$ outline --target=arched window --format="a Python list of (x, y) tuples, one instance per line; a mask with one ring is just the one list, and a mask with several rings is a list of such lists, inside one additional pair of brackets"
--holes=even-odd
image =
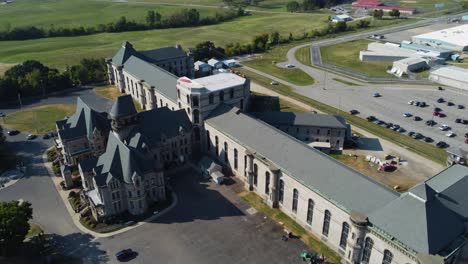
[(181, 90), (177, 89), (177, 96), (179, 100), (180, 98), (180, 91)]
[(193, 96), (192, 99), (193, 106), (199, 106), (199, 98), (197, 96)]
[(308, 200), (308, 205), (307, 218), (306, 220), (309, 225), (313, 224), (312, 223), (313, 215), (314, 205), (314, 201), (311, 199)]
[(231, 100), (234, 96), (234, 89), (231, 89), (230, 92), (230, 98)]
[(254, 164), (253, 177), (253, 185), (256, 186), (257, 186), (258, 178), (258, 168), (257, 164)]
[(224, 91), (221, 91), (219, 94), (219, 99), (221, 102), (224, 101)]
[(270, 174), (267, 170), (265, 173), (265, 193), (268, 194), (269, 194), (270, 177)]
[(238, 153), (237, 149), (234, 149), (234, 167), (237, 171), (238, 165)]
[(391, 263), (393, 259), (393, 255), (389, 250), (385, 250), (384, 253), (383, 261), (382, 264), (391, 264)]
[(179, 107), (177, 108), (182, 109), (181, 103), (179, 101), (178, 106)]
[(367, 237), (365, 240), (365, 243), (362, 258), (362, 262), (365, 263), (369, 263), (370, 258), (374, 242), (373, 241), (371, 238)]
[(292, 210), (295, 214), (297, 212), (298, 204), (298, 199), (299, 193), (297, 189), (293, 189), (293, 197)]
[(328, 236), (330, 223), (331, 219), (331, 215), (330, 211), (326, 210), (324, 215), (324, 219), (322, 233), (323, 235)]
[(207, 130), (206, 133), (207, 148), (208, 152), (211, 148), (210, 132)]
[(344, 250), (346, 249), (347, 241), (348, 236), (350, 228), (349, 224), (346, 222), (344, 222), (342, 226), (342, 230), (340, 240), (340, 247)]
[(213, 104), (214, 102), (214, 98), (213, 94), (209, 94), (209, 104)]
[(224, 160), (227, 164), (228, 162), (228, 144), (226, 141), (224, 144)]
[(190, 96), (188, 95), (186, 95), (186, 98), (187, 104), (191, 105), (190, 104)]
[(248, 156), (244, 155), (244, 176), (247, 177), (247, 157)]
[(283, 203), (284, 197), (284, 181), (280, 179), (279, 184), (279, 191), (278, 198), (280, 203)]
[(215, 149), (217, 157), (219, 154), (219, 145), (218, 138), (219, 137), (215, 136)]
[(193, 110), (194, 123), (197, 124), (199, 123), (200, 119), (199, 111), (200, 110), (197, 109)]

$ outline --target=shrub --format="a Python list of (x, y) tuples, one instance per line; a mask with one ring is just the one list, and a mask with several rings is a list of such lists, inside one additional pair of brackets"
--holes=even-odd
[(93, 223), (92, 223), (88, 226), (92, 229), (96, 228), (95, 227), (95, 224)]
[(72, 191), (68, 193), (70, 194), (68, 196), (69, 198), (73, 198), (78, 194), (76, 192)]

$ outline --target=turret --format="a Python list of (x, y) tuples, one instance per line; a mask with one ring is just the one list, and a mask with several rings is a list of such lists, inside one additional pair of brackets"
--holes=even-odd
[(123, 141), (127, 138), (129, 134), (138, 123), (137, 116), (137, 112), (133, 102), (132, 96), (128, 95), (117, 97), (117, 101), (113, 105), (109, 113), (112, 120), (111, 124), (113, 133), (121, 140)]

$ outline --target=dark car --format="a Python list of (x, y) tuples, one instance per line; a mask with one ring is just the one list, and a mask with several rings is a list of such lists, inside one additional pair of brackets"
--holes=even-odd
[(419, 107), (426, 107), (427, 105), (424, 101), (420, 103)]
[(376, 118), (375, 116), (369, 116), (365, 119), (367, 119), (367, 121), (371, 122), (377, 119)]
[(377, 120), (373, 123), (380, 125), (383, 125), (387, 123), (381, 120)]
[(457, 105), (457, 108), (459, 109), (463, 109), (466, 107), (463, 105)]
[(461, 118), (457, 118), (456, 120), (455, 118), (455, 123), (462, 123), (462, 119)]
[(443, 103), (445, 100), (443, 98), (439, 98), (438, 100), (437, 98), (437, 103)]
[(422, 118), (418, 116), (414, 116), (413, 119), (415, 121), (421, 121), (422, 119)]
[(401, 127), (396, 130), (396, 131), (402, 133), (406, 131), (403, 127)]
[(449, 146), (448, 144), (442, 141), (440, 141), (435, 145), (440, 148), (445, 148)]
[(20, 133), (18, 130), (10, 130), (6, 133), (10, 136), (12, 136), (16, 135)]
[(407, 133), (409, 134), (408, 135), (412, 137), (415, 133), (416, 132), (411, 131)]
[(44, 134), (42, 137), (42, 139), (49, 139), (50, 138), (49, 134)]
[(427, 126), (433, 126), (437, 124), (438, 123), (433, 120), (427, 120), (426, 123)]
[(429, 137), (425, 137), (424, 140), (425, 142), (429, 143), (435, 141), (433, 139)]
[(465, 132), (465, 136), (464, 134), (465, 138), (468, 138), (468, 132), (466, 134)]
[(415, 101), (414, 104), (416, 106), (420, 106), (421, 102), (419, 101)]
[(129, 259), (133, 257), (134, 256), (136, 252), (135, 252), (130, 249), (125, 249), (120, 251), (115, 254), (116, 258), (120, 261), (124, 261)]
[(437, 107), (435, 107), (434, 110), (434, 112), (440, 112), (443, 110), (441, 108)]
[(449, 106), (453, 106), (454, 104), (455, 103), (448, 101), (450, 102), (447, 102), (448, 107)]
[(393, 123), (388, 123), (384, 126), (387, 128), (389, 128), (393, 127)]
[(461, 123), (466, 125), (467, 123), (468, 125), (468, 120), (463, 119), (461, 122)]
[(442, 118), (445, 117), (447, 116), (443, 113), (441, 113), (439, 112), (437, 116)]
[(2, 112), (0, 112), (0, 117), (2, 117), (2, 118), (7, 116)]
[(395, 131), (399, 129), (400, 127), (400, 125), (396, 124), (395, 124), (390, 128)]
[(352, 115), (354, 115), (359, 114), (359, 111), (354, 109), (353, 109), (348, 112)]
[(420, 139), (425, 137), (421, 134), (419, 133), (415, 133), (411, 136), (415, 139)]

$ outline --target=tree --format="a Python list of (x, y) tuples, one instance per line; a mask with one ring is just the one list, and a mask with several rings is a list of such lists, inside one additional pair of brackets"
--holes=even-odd
[(156, 24), (157, 22), (158, 24), (161, 20), (161, 14), (152, 10), (150, 10), (147, 12), (146, 21), (147, 25), (151, 28), (154, 28)]
[(363, 19), (359, 20), (356, 24), (356, 27), (359, 28), (368, 28), (370, 24), (370, 21), (365, 19)]
[(347, 29), (347, 23), (344, 21), (340, 21), (335, 24), (335, 32), (345, 32)]
[(268, 47), (269, 34), (267, 33), (264, 33), (254, 36), (252, 41), (253, 49), (257, 51), (265, 51)]
[(300, 4), (296, 1), (291, 1), (287, 3), (286, 8), (288, 12), (296, 12), (300, 10)]
[(381, 19), (383, 18), (383, 14), (384, 14), (383, 10), (379, 9), (375, 9), (373, 12), (373, 17), (377, 19)]
[[(198, 43), (193, 51), (193, 56), (195, 60), (207, 61), (208, 60), (214, 57), (217, 57), (224, 56), (225, 50), (220, 47), (216, 47), (214, 43), (210, 41), (206, 41), (204, 42)], [(225, 46), (229, 48), (229, 45)]]
[(392, 9), (389, 13), (390, 16), (395, 18), (399, 18), (400, 16), (400, 11), (396, 9)]
[(276, 32), (271, 33), (270, 38), (270, 44), (279, 44), (280, 39), (280, 35), (278, 31), (274, 31)]
[(29, 230), (29, 225), (28, 221), (32, 218), (32, 210), (30, 202), (24, 202), (12, 201), (10, 202), (0, 202), (0, 254), (3, 256), (12, 255), (19, 247), (22, 243), (26, 236)]

